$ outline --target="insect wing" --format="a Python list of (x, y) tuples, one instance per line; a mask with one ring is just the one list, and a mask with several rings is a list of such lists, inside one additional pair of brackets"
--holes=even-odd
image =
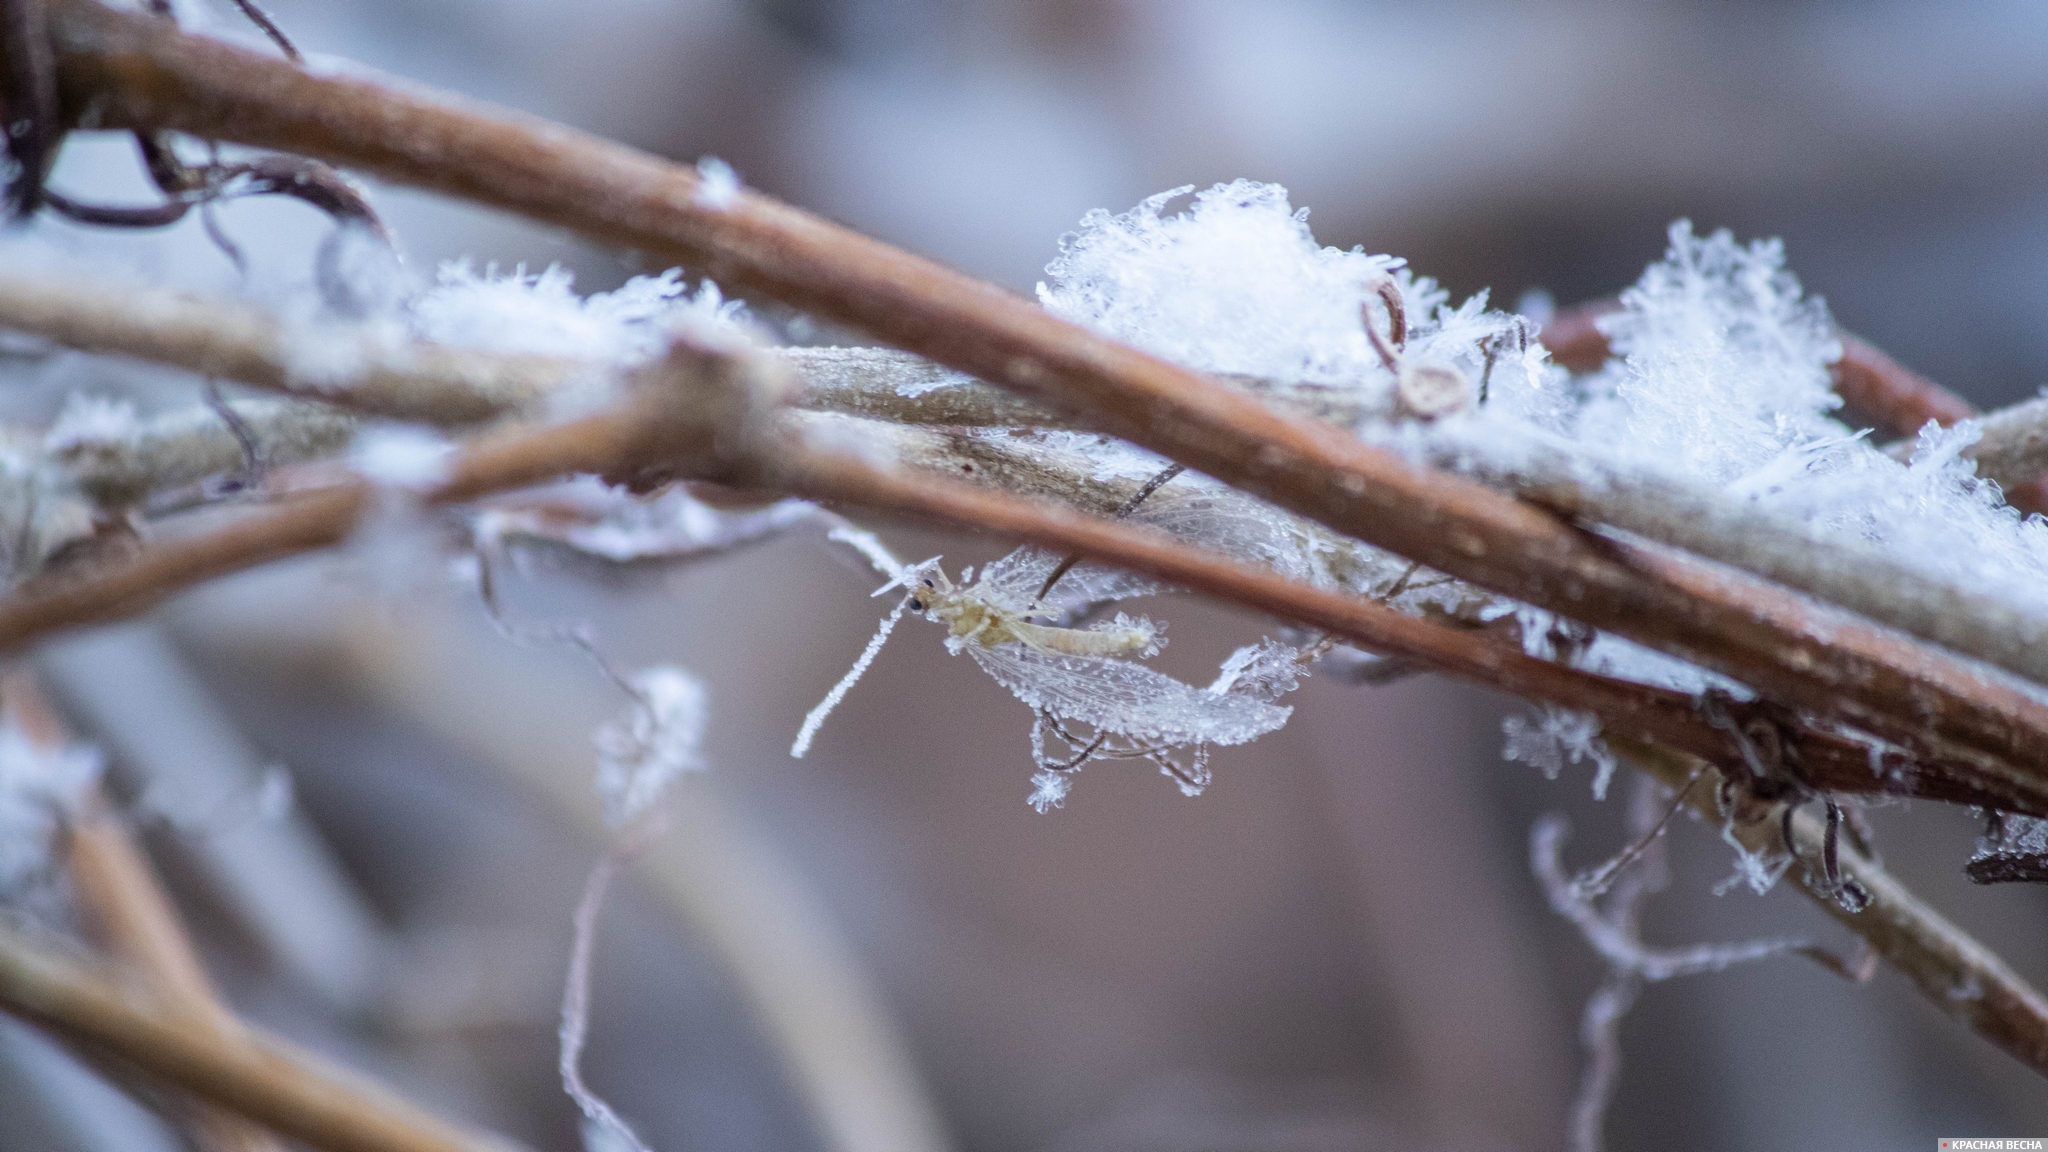
[(1316, 574), (1318, 553), (1325, 548), (1303, 522), (1278, 508), (1227, 489), (1187, 489), (1172, 499), (1139, 508), (1130, 519), (1161, 530), (1191, 544), (1264, 566), (1295, 579), (1312, 579)]
[(1037, 605), (1037, 594), (1064, 558), (1039, 548), (1021, 548), (988, 565), (975, 585), (975, 594), (990, 603), (1021, 615), (1036, 606), (1053, 615), (1062, 615), (1084, 606), (1156, 594), (1170, 587), (1161, 582), (1090, 562), (1080, 562), (1063, 574), (1042, 605)]
[(990, 648), (972, 644), (966, 649), (980, 666), (1027, 705), (1146, 743), (1236, 745), (1281, 728), (1292, 709), (1244, 696), (1198, 689), (1146, 667), (1122, 660), (1047, 654), (1014, 642)]

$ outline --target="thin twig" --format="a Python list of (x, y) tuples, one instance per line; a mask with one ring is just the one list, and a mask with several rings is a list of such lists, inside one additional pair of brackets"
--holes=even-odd
[(491, 356), (423, 344), (338, 325), (293, 325), (254, 308), (209, 300), (174, 290), (108, 282), (48, 271), (10, 269), (0, 273), (0, 327), (37, 335), (78, 350), (137, 357), (306, 399), (342, 404), (368, 414), (446, 425), (474, 424), (536, 407), (547, 394), (590, 366), (541, 357)]
[(514, 1146), (498, 1139), (464, 1132), (358, 1077), (334, 1069), (275, 1040), (253, 1035), (239, 1039), (225, 1038), (204, 1020), (156, 1005), (83, 966), (28, 942), (12, 929), (0, 928), (0, 1008), (70, 1039), (110, 1051), (148, 1075), (259, 1122), (282, 1134), (330, 1152), (512, 1152)]
[(1817, 533), (1797, 518), (1747, 500), (1735, 499), (1673, 476), (1610, 468), (1595, 458), (1570, 453), (1563, 444), (1529, 444), (1499, 465), (1449, 439), (1441, 443), (1441, 455), (1465, 462), (1468, 473), (1560, 512), (1616, 527), (1773, 580), (1960, 653), (1978, 658), (2042, 684), (2048, 684), (2048, 615), (1896, 558), (1885, 550), (1842, 535)]
[[(1797, 887), (1844, 927), (1863, 939), (1879, 956), (1909, 977), (1927, 1000), (2036, 1071), (2048, 1076), (2048, 1000), (1978, 941), (1927, 906), (1878, 865), (1857, 851), (1843, 850), (1839, 861), (1842, 878), (1861, 884), (1871, 901), (1861, 912), (1846, 912), (1819, 876)], [(1610, 739), (1610, 747), (1634, 765), (1672, 786), (1680, 785), (1702, 767), (1697, 758), (1630, 739)], [(1825, 830), (1820, 819), (1802, 810), (1792, 820), (1797, 856), (1816, 860), (1824, 850)], [(1776, 821), (1766, 820), (1731, 830), (1751, 851), (1780, 851)], [(1690, 804), (1706, 819), (1718, 825), (1725, 819), (1715, 806), (1716, 788), (1693, 789)]]
[[(185, 1016), (227, 1042), (240, 1041), (246, 1034), (239, 1020), (223, 1006), (176, 911), (139, 846), (96, 793), (88, 796), (67, 840), (68, 861), (78, 897), (98, 922), (113, 955), (145, 978), (166, 1007)], [(28, 672), (15, 672), (0, 682), (0, 699), (31, 742), (46, 750), (60, 750), (71, 738)], [(192, 1118), (198, 1142), (209, 1152), (277, 1152), (282, 1146), (268, 1133), (233, 1114), (202, 1106)]]

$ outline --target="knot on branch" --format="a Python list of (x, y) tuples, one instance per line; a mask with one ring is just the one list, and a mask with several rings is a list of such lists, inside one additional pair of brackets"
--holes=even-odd
[(681, 479), (702, 479), (747, 485), (767, 470), (762, 450), (775, 412), (798, 393), (797, 379), (784, 364), (728, 337), (679, 330), (663, 357), (637, 372), (630, 381), (635, 443), (618, 466), (603, 473), (604, 479), (640, 494)]

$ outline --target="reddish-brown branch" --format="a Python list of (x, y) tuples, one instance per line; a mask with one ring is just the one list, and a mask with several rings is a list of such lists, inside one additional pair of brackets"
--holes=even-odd
[[(1726, 765), (1744, 763), (1733, 739), (1684, 694), (1623, 682), (1530, 657), (1507, 636), (1433, 624), (1356, 597), (1329, 592), (1189, 547), (1153, 530), (972, 488), (951, 480), (813, 452), (791, 443), (757, 446), (763, 461), (750, 468), (716, 447), (671, 463), (669, 472), (688, 475), (692, 461), (719, 479), (749, 479), (823, 500), (998, 534), (1101, 560), (1244, 605), (1512, 694), (1596, 713), (1614, 736), (1646, 738)], [(0, 604), (0, 645), (16, 644), (56, 626), (163, 596), (232, 562), (245, 565), (343, 540), (370, 506), (368, 488), (358, 484), (327, 490), (258, 514), (215, 534), (148, 548), (101, 578), (71, 587), (68, 601), (16, 600)], [(1784, 763), (1817, 787), (1846, 792), (1889, 792), (2048, 813), (2048, 794), (2031, 783), (1981, 773), (1973, 763), (1921, 764), (1890, 756), (1874, 760), (1867, 745), (1764, 705), (1727, 704), (1728, 722), (1749, 733), (1765, 730), (1784, 751)], [(604, 470), (619, 463), (645, 468), (652, 460), (649, 405), (553, 428), (505, 434), (461, 455), (449, 481), (421, 495), (427, 502), (465, 499), (572, 470)], [(1972, 1026), (2003, 1046), (2039, 1031), (2038, 1021), (2020, 1018), (2037, 998), (1993, 1006), (1968, 1018)], [(274, 1124), (276, 1113), (248, 1108), (249, 1113)], [(5, 964), (0, 962), (0, 998), (7, 994)]]
[[(125, 827), (106, 810), (103, 797), (88, 795), (69, 832), (67, 858), (79, 902), (90, 912), (112, 954), (146, 980), (165, 1004), (226, 1040), (239, 1041), (246, 1037), (240, 1021), (222, 1004), (175, 909), (145, 855)], [(42, 695), (31, 673), (21, 670), (0, 681), (0, 700), (31, 742), (46, 750), (61, 749), (71, 738)], [(280, 1152), (281, 1145), (269, 1134), (236, 1115), (200, 1105), (191, 1118), (197, 1143), (208, 1152)]]
[(1714, 575), (1585, 533), (1560, 519), (1458, 478), (1421, 468), (1334, 430), (1283, 417), (1198, 375), (1061, 322), (1024, 300), (753, 193), (711, 202), (693, 170), (563, 128), (339, 76), (321, 76), (83, 0), (57, 0), (51, 10), (66, 108), (110, 127), (170, 129), (306, 154), (547, 220), (604, 241), (682, 259), (706, 274), (834, 319), (1006, 387), (1330, 526), (1448, 573), (1729, 674), (1784, 701), (1919, 746), (1990, 757), (1992, 770), (2031, 778), (2048, 758), (2048, 708), (2021, 693), (1987, 683), (1958, 661), (1755, 581)]
[[(768, 447), (744, 474), (777, 489), (878, 512), (914, 516), (1092, 557), (1295, 621), (1499, 690), (1597, 714), (1618, 730), (1666, 742), (1693, 753), (1724, 761), (1737, 752), (1729, 736), (1709, 724), (1687, 696), (1602, 677), (1527, 656), (1513, 642), (1494, 634), (1439, 626), (1354, 597), (1328, 592), (1174, 542), (1146, 529), (981, 490), (936, 477), (810, 451), (793, 442)], [(339, 543), (347, 538), (372, 506), (369, 486), (350, 482), (292, 497), (211, 532), (148, 547), (95, 575), (0, 601), (0, 650), (16, 647), (57, 629), (134, 613), (181, 589), (219, 575)], [(674, 448), (676, 437), (649, 438), (661, 428), (656, 405), (644, 404), (558, 426), (500, 433), (459, 453), (447, 481), (418, 495), (427, 504), (458, 502), (572, 473), (619, 471)], [(1855, 793), (1887, 792), (2048, 813), (2048, 786), (2027, 777), (1986, 773), (1972, 760), (1935, 760), (1924, 766), (1893, 754), (1874, 773), (1868, 745), (1755, 707), (1732, 705), (1741, 720), (1769, 723), (1791, 742), (1792, 761), (1814, 785)], [(733, 462), (715, 451), (668, 458), (672, 473), (731, 479)]]
[(515, 1152), (509, 1144), (463, 1132), (381, 1090), (278, 1043), (258, 1037), (229, 1039), (214, 1031), (205, 1020), (161, 1008), (108, 979), (29, 944), (10, 929), (0, 928), (0, 1008), (83, 1044), (113, 1053), (141, 1072), (258, 1121), (280, 1133), (330, 1152)]
[[(124, 560), (83, 573), (63, 572), (34, 582), (0, 602), (0, 651), (12, 650), (57, 630), (137, 615), (176, 592), (214, 578), (344, 542), (371, 507), (375, 492), (365, 481), (350, 480), (282, 497), (274, 505), (207, 532), (146, 546)], [(458, 454), (446, 480), (417, 495), (424, 503), (452, 503), (580, 472), (600, 472), (627, 466), (644, 455), (651, 424), (644, 411), (628, 409), (542, 429), (522, 429), (485, 437)]]
[[(2048, 1076), (2048, 1000), (1974, 938), (1938, 914), (1870, 859), (1848, 845), (1839, 847), (1842, 877), (1855, 881), (1870, 898), (1862, 912), (1846, 911), (1820, 875), (1790, 878), (1804, 894), (1911, 981), (1936, 1009), (1958, 1020), (2035, 1071)], [(1702, 765), (1692, 757), (1625, 739), (1614, 741), (1614, 751), (1674, 789), (1685, 789)], [(1822, 821), (1809, 812), (1798, 812), (1790, 825), (1800, 859), (1814, 861), (1826, 850)], [(1753, 851), (1776, 854), (1783, 846), (1778, 820), (1730, 828), (1731, 833)], [(1703, 819), (1717, 823), (1727, 819), (1717, 808), (1715, 788), (1688, 788), (1685, 798)]]

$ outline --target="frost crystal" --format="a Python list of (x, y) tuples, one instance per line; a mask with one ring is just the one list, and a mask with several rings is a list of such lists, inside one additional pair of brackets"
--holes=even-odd
[(44, 438), (44, 448), (54, 453), (67, 453), (87, 449), (130, 446), (134, 444), (141, 432), (141, 424), (133, 404), (126, 400), (92, 396), (74, 392), (68, 397), (64, 407)]
[(693, 199), (698, 206), (722, 211), (738, 204), (741, 183), (736, 172), (729, 163), (715, 156), (705, 156), (698, 161), (697, 168), (701, 181)]
[(368, 480), (382, 487), (411, 491), (423, 490), (445, 481), (453, 447), (445, 438), (430, 429), (408, 424), (368, 426), (357, 434), (350, 453), (351, 466)]
[(1503, 723), (1505, 759), (1528, 764), (1542, 772), (1549, 779), (1556, 779), (1567, 763), (1592, 762), (1596, 768), (1594, 790), (1596, 797), (1604, 799), (1606, 788), (1617, 765), (1614, 755), (1599, 738), (1601, 724), (1593, 714), (1540, 705), (1533, 717), (1518, 715), (1507, 717)]
[(702, 683), (691, 674), (674, 666), (658, 665), (639, 672), (629, 682), (635, 697), (624, 717), (599, 726), (594, 737), (598, 752), (596, 785), (609, 825), (621, 827), (649, 809), (679, 774), (703, 767), (702, 744), (707, 719), (706, 696)]
[(1840, 354), (1830, 318), (1821, 302), (1803, 298), (1797, 281), (1783, 269), (1783, 248), (1776, 240), (1741, 246), (1725, 230), (1700, 239), (1685, 220), (1670, 229), (1670, 253), (1622, 296), (1623, 310), (1601, 323), (1624, 364), (1605, 381), (1614, 395), (1586, 412), (1586, 440), (1624, 444), (1634, 456), (1703, 480), (1727, 482), (1765, 465), (1796, 444), (1842, 435), (1845, 430), (1823, 415), (1838, 405), (1826, 366)]
[(66, 814), (75, 810), (101, 773), (101, 758), (96, 749), (79, 744), (53, 748), (40, 747), (11, 721), (0, 726), (0, 898), (14, 898), (28, 888), (49, 868), (52, 845)]
[(490, 269), (478, 274), (466, 261), (443, 266), (436, 284), (411, 302), (409, 316), (414, 335), (426, 340), (508, 354), (546, 355), (622, 364), (642, 363), (664, 352), (675, 325), (687, 319), (716, 326), (734, 327), (742, 322), (742, 305), (725, 301), (716, 285), (706, 281), (695, 293), (690, 292), (679, 269), (632, 279), (615, 291), (578, 297), (571, 272), (556, 265), (534, 275), (522, 268), (503, 276)]
[[(1037, 293), (1047, 310), (1180, 363), (1203, 370), (1326, 383), (1385, 378), (1385, 370), (1360, 324), (1360, 305), (1372, 288), (1401, 266), (1395, 258), (1317, 246), (1306, 222), (1306, 210), (1294, 211), (1280, 186), (1241, 180), (1201, 191), (1181, 214), (1162, 214), (1168, 204), (1194, 190), (1189, 186), (1157, 194), (1121, 216), (1098, 210), (1085, 216), (1078, 232), (1068, 234)], [(1437, 300), (1430, 285), (1408, 285), (1415, 312), (1422, 313)]]
[(715, 507), (696, 498), (683, 486), (673, 486), (650, 498), (637, 497), (588, 477), (556, 486), (528, 507), (495, 507), (478, 515), (474, 530), (480, 544), (490, 550), (507, 541), (544, 541), (620, 565), (651, 560), (676, 560), (722, 552), (771, 537), (800, 524), (837, 519), (804, 500), (783, 499), (761, 507), (732, 510)]
[(1040, 814), (1062, 807), (1071, 787), (1071, 775), (1050, 769), (1042, 769), (1031, 777), (1032, 789), (1027, 802)]

